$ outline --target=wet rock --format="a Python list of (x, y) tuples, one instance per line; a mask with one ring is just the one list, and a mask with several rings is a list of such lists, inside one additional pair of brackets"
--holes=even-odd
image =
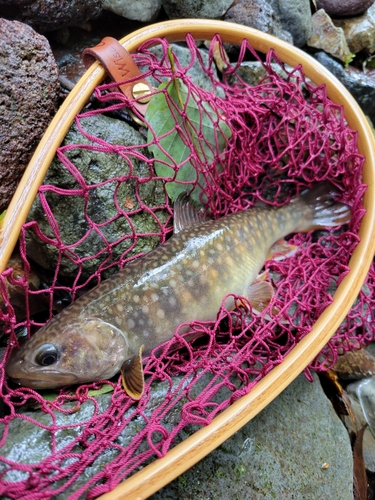
[(375, 439), (371, 432), (369, 428), (366, 428), (364, 432), (363, 441), (363, 456), (366, 470), (372, 473), (375, 473)]
[(56, 112), (59, 86), (58, 79), (58, 69), (53, 57), (49, 44), (45, 37), (36, 33), (32, 28), (19, 22), (0, 19), (0, 73), (1, 77), (0, 102), (0, 213), (7, 207), (30, 158), (49, 123)]
[(143, 22), (153, 22), (157, 17), (161, 8), (161, 0), (139, 0), (135, 2), (130, 2), (127, 0), (104, 0), (103, 9), (110, 11), (118, 15), (128, 19)]
[[(176, 498), (213, 500), (217, 498), (228, 500), (250, 498), (254, 500), (289, 499), (312, 499), (327, 498), (345, 500), (353, 500), (352, 468), (353, 464), (351, 447), (348, 434), (323, 392), (318, 381), (309, 384), (301, 375), (277, 398), (258, 415), (216, 450), (167, 486), (151, 497), (152, 500), (171, 500)], [(328, 468), (321, 467), (325, 463), (329, 464)]]
[(232, 22), (245, 25), (275, 36), (292, 44), (293, 42), (293, 38), (291, 34), (284, 30), (281, 22), (270, 4), (261, 0), (253, 0), (249, 2), (246, 0), (239, 0), (228, 10), (224, 17), (224, 21)]
[(374, 2), (374, 0), (316, 0), (316, 4), (318, 9), (324, 9), (331, 17), (340, 16), (355, 16), (364, 13)]
[[(102, 250), (100, 257), (83, 262), (82, 276), (87, 277), (96, 272), (100, 263), (108, 259), (107, 263), (117, 260), (133, 243), (132, 237), (114, 245), (111, 256), (105, 242), (96, 230), (91, 232), (83, 241), (79, 242), (90, 229), (88, 219), (99, 225), (114, 218), (111, 222), (100, 226), (100, 231), (110, 244), (133, 233), (131, 226), (126, 217), (115, 218), (117, 211), (114, 201), (114, 195), (118, 204), (124, 210), (137, 208), (139, 204), (135, 190), (135, 177), (148, 177), (150, 174), (148, 165), (138, 159), (129, 155), (132, 162), (132, 171), (133, 179), (120, 183), (114, 181), (90, 190), (88, 195), (85, 218), (85, 199), (81, 196), (62, 196), (52, 193), (47, 193), (47, 200), (59, 227), (59, 236), (65, 245), (72, 245), (62, 258), (60, 272), (62, 276), (73, 278), (77, 272), (77, 265), (68, 258), (73, 252), (80, 258), (91, 256)], [(74, 148), (66, 153), (85, 180), (86, 185), (99, 184), (109, 179), (125, 177), (129, 172), (129, 163), (120, 155), (88, 150), (81, 148)], [(139, 145), (145, 142), (142, 135), (125, 122), (104, 116), (98, 116), (82, 119), (81, 123), (85, 131), (93, 136), (97, 136), (111, 144), (122, 145)], [(57, 264), (59, 251), (53, 245), (42, 243), (33, 230), (27, 232), (27, 252), (29, 257), (46, 269), (54, 271)], [(56, 158), (48, 169), (44, 184), (51, 184), (64, 189), (80, 189), (80, 184)], [(139, 185), (138, 189), (139, 197), (147, 207), (163, 206), (165, 202), (165, 195), (162, 181), (150, 181)], [(149, 212), (144, 211), (129, 216), (136, 233), (160, 233), (160, 228), (155, 219)], [(38, 198), (32, 206), (28, 219), (37, 221), (42, 232), (49, 237), (57, 238), (46, 217)], [(136, 243), (129, 256), (149, 251), (160, 242), (160, 237), (138, 237)], [(80, 133), (74, 124), (65, 138), (64, 144), (92, 144), (89, 140)], [(168, 215), (164, 210), (157, 210), (156, 214), (161, 222), (165, 222)], [(140, 147), (138, 151), (146, 156), (148, 152)], [(102, 276), (107, 278), (109, 271), (105, 271)]]
[(305, 45), (311, 34), (311, 17), (310, 0), (272, 0), (271, 4), (282, 24), (283, 29), (290, 33), (292, 36), (294, 45), (298, 47)]
[(332, 72), (351, 93), (363, 110), (373, 123), (375, 122), (375, 77), (370, 76), (355, 68), (350, 66), (344, 69), (341, 64), (330, 57), (324, 52), (319, 52), (315, 54), (315, 58), (324, 66)]
[(209, 0), (196, 2), (196, 0), (161, 0), (163, 8), (170, 19), (187, 18), (200, 18), (217, 19), (221, 18), (232, 4), (234, 0)]
[(321, 49), (340, 59), (345, 62), (350, 62), (353, 56), (352, 55), (347, 44), (343, 30), (334, 25), (331, 19), (325, 11), (321, 9), (312, 16), (312, 29), (311, 36), (307, 42), (310, 47)]
[(45, 32), (59, 29), (70, 26), (77, 26), (84, 23), (100, 14), (102, 7), (103, 0), (36, 0), (21, 2), (9, 2), (0, 0), (0, 16), (21, 21), (31, 26), (36, 30), (40, 32)]
[[(51, 455), (51, 445), (52, 433), (45, 427), (53, 425), (57, 428), (69, 425), (69, 428), (61, 429), (54, 433), (56, 440), (56, 449), (61, 450), (64, 446), (68, 446), (86, 430), (90, 435), (90, 428), (87, 424), (95, 413), (98, 421), (102, 417), (103, 429), (112, 427), (111, 439), (114, 446), (108, 450), (104, 449), (97, 455), (96, 435), (86, 441), (82, 438), (74, 447), (74, 453), (77, 460), (77, 465), (81, 465), (79, 457), (85, 453), (85, 467), (81, 475), (58, 496), (52, 496), (58, 500), (64, 500), (69, 497), (105, 467), (110, 470), (110, 464), (118, 455), (118, 447), (126, 448), (137, 434), (145, 427), (146, 420), (165, 402), (166, 396), (177, 389), (182, 382), (182, 377), (173, 377), (171, 388), (169, 381), (153, 383), (150, 388), (151, 396), (141, 414), (136, 414), (136, 409), (133, 405), (125, 412), (113, 412), (113, 407), (118, 406), (121, 395), (112, 393), (95, 395), (97, 409), (90, 399), (82, 404), (76, 412), (76, 401), (65, 403), (61, 411), (53, 411), (54, 423), (50, 414), (42, 411), (19, 408), (17, 412), (18, 416), (5, 425), (0, 423), (0, 435), (3, 439), (5, 430), (7, 434), (1, 450), (1, 456), (20, 464), (37, 464)], [(31, 483), (38, 483), (38, 472), (32, 475), (7, 465), (0, 460), (0, 471), (4, 481), (13, 482), (27, 480)], [(170, 432), (180, 423), (182, 406), (186, 401), (186, 397), (176, 399), (176, 403), (169, 412), (165, 412), (163, 417), (159, 423)], [(192, 397), (201, 392), (212, 379), (212, 374), (206, 374), (195, 384)], [(176, 438), (175, 443), (179, 442), (198, 429), (196, 425), (188, 425)], [(229, 396), (225, 391), (220, 391), (214, 399), (217, 404), (223, 401)], [(149, 447), (145, 439), (140, 445), (139, 452), (145, 452)], [(44, 474), (55, 475), (55, 468), (47, 466)], [(64, 486), (64, 480), (53, 483), (55, 488)], [(103, 415), (112, 403), (112, 412), (107, 417)], [(88, 457), (87, 447), (93, 450), (91, 461)], [(129, 418), (129, 422), (121, 431), (121, 423)]]
[(350, 52), (357, 53), (366, 48), (372, 54), (375, 50), (375, 3), (367, 11), (364, 15), (358, 17), (346, 19), (333, 19), (334, 25), (343, 29), (347, 42)]
[[(254, 419), (208, 456), (151, 498), (167, 500), (176, 498), (213, 500), (217, 498), (224, 500), (250, 498), (254, 500), (280, 498), (292, 498), (297, 490), (300, 499), (325, 498), (352, 500), (352, 456), (348, 434), (321, 389), (319, 382), (309, 383), (302, 375), (273, 402)], [(9, 422), (9, 433), (2, 449), (2, 456), (9, 460), (26, 464), (36, 464), (51, 454), (51, 433), (42, 426), (52, 425), (51, 416), (40, 411), (26, 411), (21, 408), (17, 410), (20, 417)], [(81, 488), (81, 493), (86, 492), (84, 486), (94, 475), (105, 467), (110, 472), (110, 464), (118, 454), (117, 447), (126, 447), (144, 425), (144, 419), (139, 416), (130, 421), (123, 431), (117, 431), (116, 422), (112, 422), (112, 438), (114, 445), (97, 456), (93, 453), (92, 459), (78, 479), (56, 498), (62, 500)], [(93, 418), (94, 406), (90, 400), (81, 405), (80, 410), (71, 414), (54, 411), (55, 426), (69, 425), (69, 428), (59, 430), (56, 434), (56, 448), (60, 450), (71, 443), (82, 433), (84, 423)], [(164, 402), (169, 388), (169, 382), (152, 383), (152, 397), (143, 412), (146, 419)], [(37, 481), (37, 471), (31, 478), (27, 472), (15, 470), (2, 463), (3, 481)], [(180, 399), (171, 412), (167, 413), (160, 423), (169, 431), (178, 424), (183, 400)], [(97, 405), (97, 420), (107, 410), (113, 394), (104, 394), (96, 397)], [(87, 447), (91, 446), (91, 441), (87, 441), (83, 447), (79, 442), (73, 447), (76, 460), (83, 451), (87, 460)], [(190, 425), (178, 437), (177, 442), (191, 434), (197, 427)], [(199, 383), (198, 392), (210, 381), (211, 375), (206, 375)], [(119, 416), (120, 420), (129, 418), (135, 408), (131, 408)], [(64, 404), (63, 410), (73, 410), (75, 402)], [(172, 387), (176, 388), (181, 379), (174, 376)], [(92, 435), (92, 445), (96, 451), (95, 435)], [(322, 468), (323, 463), (329, 463), (328, 469)], [(217, 396), (215, 400), (218, 404), (222, 398)], [(59, 481), (54, 487), (60, 487), (63, 483)], [(104, 432), (106, 419), (102, 419)], [(118, 398), (113, 395), (114, 405)], [(40, 423), (35, 425), (29, 419)]]

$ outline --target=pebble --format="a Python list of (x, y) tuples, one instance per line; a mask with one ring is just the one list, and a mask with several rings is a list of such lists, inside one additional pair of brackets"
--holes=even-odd
[(366, 11), (364, 15), (353, 18), (339, 19), (333, 20), (335, 26), (342, 28), (350, 50), (353, 53), (357, 53), (366, 48), (372, 54), (375, 50), (375, 3)]
[(308, 46), (321, 49), (340, 59), (345, 62), (350, 62), (352, 55), (346, 41), (342, 28), (335, 26), (326, 12), (322, 8), (312, 16), (312, 31), (311, 36), (307, 42)]
[(324, 9), (326, 13), (333, 17), (350, 16), (355, 16), (364, 13), (374, 2), (374, 0), (316, 0), (316, 4), (318, 9)]

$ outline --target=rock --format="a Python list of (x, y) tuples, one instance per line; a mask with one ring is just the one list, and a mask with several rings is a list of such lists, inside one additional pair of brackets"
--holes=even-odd
[[(302, 375), (254, 419), (211, 454), (151, 498), (167, 500), (176, 498), (193, 499), (235, 499), (270, 500), (274, 498), (293, 498), (296, 491), (300, 500), (323, 498), (346, 500), (352, 500), (352, 456), (348, 434), (321, 389), (319, 382), (309, 383)], [(47, 479), (56, 474), (56, 459), (59, 464), (59, 474), (66, 472), (65, 477), (51, 485), (52, 491), (64, 485), (69, 478), (69, 457), (73, 452), (77, 469), (81, 467), (80, 455), (84, 458), (86, 467), (76, 480), (54, 498), (61, 500), (69, 497), (80, 488), (81, 495), (87, 495), (95, 483), (87, 484), (97, 474), (105, 470), (105, 479), (117, 474), (119, 451), (125, 452), (132, 439), (143, 429), (145, 421), (164, 403), (169, 392), (169, 381), (151, 384), (151, 399), (142, 410), (142, 414), (132, 418), (125, 427), (121, 424), (131, 417), (136, 409), (134, 405), (122, 412), (118, 411), (122, 394), (103, 394), (96, 397), (96, 423), (83, 427), (94, 415), (94, 403), (88, 400), (81, 405), (79, 411), (74, 412), (75, 402), (64, 403), (63, 412), (53, 410), (57, 453), (55, 461), (50, 460), (51, 433), (48, 427), (52, 425), (51, 415), (38, 410), (32, 411), (17, 407), (17, 417), (7, 421), (8, 433), (2, 449), (2, 456), (11, 461), (23, 464), (37, 464), (44, 459), (43, 478)], [(16, 487), (15, 482), (36, 486), (33, 492), (37, 495), (38, 483), (46, 496), (50, 493), (40, 480), (39, 467), (35, 465), (34, 474), (1, 462), (2, 479), (7, 488)], [(180, 422), (182, 405), (187, 398), (177, 398), (178, 403), (160, 419), (158, 426), (170, 432)], [(175, 442), (179, 442), (197, 429), (197, 425), (188, 425), (177, 437)], [(196, 384), (198, 393), (210, 382), (212, 375), (207, 374)], [(228, 397), (220, 391), (215, 398), (216, 404)], [(107, 448), (98, 451), (102, 439), (107, 440)], [(147, 440), (143, 439), (140, 451), (147, 452)], [(174, 376), (172, 392), (182, 379)], [(105, 414), (111, 402), (115, 410)], [(3, 433), (6, 427), (2, 423), (0, 428)], [(329, 464), (327, 470), (321, 466), (325, 463)], [(100, 425), (100, 432), (96, 433), (97, 425)]]
[(351, 93), (363, 110), (373, 123), (375, 122), (375, 78), (365, 74), (353, 67), (349, 66), (344, 70), (341, 64), (333, 59), (323, 52), (317, 52), (314, 57), (324, 66), (332, 72)]
[[(269, 74), (262, 64), (258, 61), (244, 61), (236, 71), (235, 74), (229, 75), (228, 82), (231, 86), (236, 83), (238, 76), (248, 84), (252, 86), (258, 85), (264, 77), (265, 77)], [(285, 70), (281, 66), (277, 64), (271, 63), (272, 70), (282, 78), (287, 79), (289, 74), (286, 72), (292, 69), (289, 65), (285, 64)]]
[(283, 29), (281, 22), (270, 4), (262, 0), (251, 0), (250, 2), (246, 0), (239, 0), (228, 10), (224, 17), (224, 21), (232, 22), (245, 25), (275, 36), (292, 44), (294, 42), (291, 34)]
[(78, 26), (99, 15), (102, 9), (103, 0), (31, 0), (23, 2), (9, 2), (0, 0), (0, 16), (21, 21), (31, 26), (36, 30), (40, 32), (45, 32), (59, 29), (70, 26)]
[[(301, 500), (307, 500), (323, 498), (346, 500), (353, 500), (352, 453), (348, 434), (323, 392), (317, 379), (312, 385), (303, 376), (299, 376), (287, 389), (257, 416), (223, 444), (185, 473), (150, 498), (154, 500), (166, 500), (180, 498), (187, 500), (202, 498), (209, 500), (219, 499), (224, 500), (241, 499), (264, 500), (297, 498)], [(324, 463), (330, 464), (328, 468), (323, 467)]]
[(58, 76), (58, 70), (48, 42), (45, 37), (36, 33), (31, 27), (16, 21), (10, 21), (0, 18), (0, 73), (1, 77), (0, 102), (0, 213), (7, 207), (33, 152), (56, 111), (59, 87)]
[(187, 18), (196, 18), (219, 19), (224, 15), (233, 2), (233, 0), (207, 0), (198, 2), (195, 0), (161, 0), (163, 8), (170, 19)]
[(357, 53), (366, 48), (372, 54), (375, 50), (375, 3), (367, 11), (364, 15), (355, 18), (343, 19), (333, 19), (334, 25), (343, 29), (350, 52)]
[[(126, 177), (129, 172), (129, 163), (120, 155), (87, 150), (82, 148), (74, 148), (65, 153), (86, 181), (86, 185), (98, 184), (112, 178), (124, 178), (122, 182), (113, 181), (97, 188), (89, 190), (86, 209), (87, 215), (94, 223), (101, 224), (100, 231), (109, 243), (119, 241), (126, 235), (132, 235), (132, 229), (126, 217), (122, 216), (115, 218), (117, 211), (114, 202), (114, 193), (116, 189), (116, 200), (124, 211), (136, 209), (139, 205), (135, 190), (136, 178), (150, 176), (149, 167), (143, 162), (129, 154), (132, 165), (132, 179), (128, 180)], [(106, 265), (119, 258), (133, 243), (133, 238), (126, 239), (113, 246), (111, 257), (103, 239), (95, 229), (82, 242), (78, 243), (86, 234), (90, 227), (84, 212), (84, 196), (62, 196), (52, 193), (47, 193), (47, 200), (59, 226), (59, 236), (65, 245), (72, 245), (62, 258), (60, 269), (61, 275), (72, 278), (76, 276), (78, 266), (66, 256), (74, 254), (80, 258), (91, 256), (102, 250), (101, 257), (87, 260), (83, 263), (82, 277), (87, 277), (96, 272), (101, 262), (108, 260)], [(93, 136), (97, 136), (111, 144), (122, 145), (142, 145), (145, 141), (142, 135), (125, 122), (97, 114), (95, 117), (81, 119), (84, 130)], [(59, 252), (55, 246), (43, 243), (31, 228), (27, 233), (27, 252), (29, 257), (46, 269), (54, 271), (56, 266)], [(61, 163), (55, 158), (48, 171), (43, 183), (52, 184), (66, 190), (80, 189), (80, 185)], [(165, 206), (165, 194), (162, 181), (150, 181), (138, 185), (139, 197), (147, 207)], [(160, 233), (160, 228), (153, 216), (147, 210), (129, 216), (137, 234)], [(35, 220), (44, 234), (52, 238), (56, 238), (42, 208), (40, 201), (36, 199), (29, 214), (28, 220)], [(132, 250), (128, 256), (150, 251), (160, 242), (160, 237), (155, 236), (151, 237), (138, 237)], [(64, 144), (91, 144), (73, 124), (65, 139)], [(163, 224), (168, 216), (167, 211), (157, 210), (155, 214)], [(136, 151), (147, 156), (147, 151), (140, 147)], [(103, 278), (113, 273), (114, 269), (104, 272)], [(107, 223), (111, 218), (115, 219)]]
[(280, 20), (283, 28), (292, 35), (294, 46), (301, 47), (306, 44), (311, 35), (311, 17), (310, 0), (272, 0), (271, 4), (276, 14)]
[(353, 399), (358, 401), (361, 407), (363, 415), (373, 435), (375, 436), (375, 377), (370, 377), (372, 378), (363, 379), (357, 382), (351, 384), (347, 386), (347, 392)]
[(330, 18), (322, 8), (312, 16), (312, 31), (311, 36), (307, 42), (308, 46), (320, 49), (322, 49), (345, 62), (350, 62), (353, 56), (352, 55), (347, 44), (343, 30), (335, 26)]
[(316, 4), (318, 9), (324, 9), (331, 17), (340, 16), (355, 16), (364, 13), (374, 2), (374, 0), (316, 0)]
[(135, 2), (130, 2), (127, 0), (104, 0), (103, 8), (125, 18), (141, 22), (151, 22), (156, 20), (161, 8), (161, 0), (139, 0)]
[(363, 441), (363, 456), (365, 464), (365, 468), (372, 473), (375, 473), (375, 439), (371, 432), (369, 428), (366, 428), (364, 432)]
[[(9, 481), (9, 488), (13, 488), (15, 482), (26, 481), (27, 486), (32, 485), (36, 489), (41, 488), (45, 498), (53, 498), (57, 500), (64, 500), (83, 486), (96, 474), (107, 469), (116, 476), (116, 466), (111, 469), (111, 462), (117, 458), (119, 448), (127, 452), (126, 448), (145, 426), (145, 419), (150, 419), (155, 411), (159, 428), (164, 427), (169, 433), (180, 423), (182, 405), (187, 402), (186, 397), (178, 393), (178, 385), (183, 390), (190, 379), (183, 381), (184, 377), (173, 377), (172, 382), (162, 381), (151, 384), (150, 389), (151, 396), (139, 415), (134, 404), (130, 404), (121, 388), (117, 393), (95, 395), (96, 409), (92, 401), (88, 400), (81, 404), (77, 412), (76, 401), (64, 403), (61, 411), (52, 410), (48, 413), (40, 410), (33, 410), (17, 407), (17, 417), (0, 424), (0, 437), (7, 431), (7, 435), (1, 449), (1, 456), (21, 465), (20, 469), (7, 465), (0, 459), (0, 472), (4, 481)], [(22, 470), (22, 465), (37, 464), (44, 460), (44, 476), (55, 476), (57, 466), (50, 460), (52, 431), (48, 428), (53, 425), (57, 430), (53, 433), (56, 439), (56, 460), (60, 461), (61, 469), (65, 474), (65, 479), (53, 482), (52, 491), (62, 486), (70, 479), (71, 471), (66, 471), (69, 465), (69, 457), (74, 453), (77, 467), (84, 469), (72, 484), (68, 485), (58, 496), (48, 497), (45, 486), (40, 486), (39, 470), (37, 465), (35, 474)], [(212, 380), (213, 375), (208, 373), (196, 381), (191, 392), (191, 398), (196, 397)], [(197, 425), (189, 424), (175, 438), (175, 444), (181, 441), (197, 429)], [(218, 405), (228, 397), (229, 391), (220, 390), (213, 399)], [(167, 395), (176, 394), (175, 404), (167, 412), (165, 404)], [(138, 451), (148, 451), (147, 439), (143, 438)], [(102, 435), (110, 446), (100, 450)], [(87, 425), (95, 413), (97, 421)], [(120, 405), (126, 405), (126, 411), (118, 411)], [(147, 436), (152, 442), (152, 428)], [(163, 418), (160, 414), (160, 408), (163, 403)], [(95, 429), (99, 430), (98, 421), (101, 429), (95, 435)], [(61, 460), (61, 453), (68, 456)], [(86, 485), (86, 490), (94, 485)], [(104, 413), (110, 408), (109, 414)], [(2, 494), (6, 492), (3, 487)]]

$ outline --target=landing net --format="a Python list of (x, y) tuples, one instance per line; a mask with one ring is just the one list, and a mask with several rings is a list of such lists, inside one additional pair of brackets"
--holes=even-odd
[[(218, 78), (211, 48), (205, 59), (192, 38), (186, 37), (190, 63), (183, 65), (175, 48), (172, 59), (165, 40), (151, 40), (142, 46), (134, 60), (154, 86), (177, 77), (181, 89), (186, 89), (192, 112), (162, 89), (174, 126), (162, 132), (140, 126), (126, 141), (113, 123), (127, 121), (135, 129), (128, 110), (142, 120), (131, 102), (110, 83), (99, 86), (92, 101), (75, 120), (74, 143), (65, 141), (59, 150), (19, 237), (18, 258), (0, 277), (3, 358), (1, 362), (0, 495), (10, 498), (94, 498), (113, 489), (118, 483), (166, 452), (195, 430), (210, 423), (215, 416), (249, 391), (290, 352), (331, 302), (334, 292), (348, 271), (348, 261), (359, 240), (357, 233), (363, 212), (361, 201), (365, 188), (361, 176), (364, 158), (357, 151), (357, 133), (348, 128), (341, 107), (328, 100), (324, 86), (315, 86), (304, 78), (301, 68), (287, 69), (271, 49), (263, 59), (244, 41), (236, 66), (231, 66)], [(192, 344), (178, 331), (170, 341), (156, 349), (145, 361), (146, 389), (143, 397), (137, 404), (124, 393), (117, 375), (110, 381), (96, 382), (45, 394), (10, 384), (3, 369), (20, 336), (32, 334), (68, 303), (130, 261), (163, 243), (173, 232), (173, 204), (166, 191), (166, 179), (156, 173), (160, 164), (169, 167), (168, 176), (187, 191), (199, 183), (198, 196), (212, 219), (250, 207), (259, 200), (279, 207), (319, 181), (328, 180), (338, 189), (340, 200), (350, 205), (352, 212), (351, 224), (338, 229), (291, 235), (290, 242), (299, 248), (293, 256), (280, 261), (271, 260), (264, 264), (275, 290), (273, 305), (280, 314), (253, 314), (249, 303), (243, 298), (233, 312), (222, 307), (212, 322), (190, 324), (190, 332), (202, 334)], [(342, 351), (359, 348), (373, 340), (374, 267), (344, 323), (307, 371), (328, 369)], [(258, 85), (248, 85), (240, 78), (238, 70), (245, 57), (255, 62), (265, 75)], [(179, 162), (168, 153), (164, 140), (170, 136), (187, 147)], [(194, 84), (189, 74), (192, 65), (199, 65), (206, 78), (206, 86)], [(197, 175), (186, 180), (176, 176), (183, 166), (189, 165)], [(95, 122), (99, 114), (107, 123), (105, 135)], [(158, 150), (166, 153), (155, 163), (154, 153)], [(159, 43), (158, 54), (150, 46)], [(98, 394), (103, 387), (111, 392)]]

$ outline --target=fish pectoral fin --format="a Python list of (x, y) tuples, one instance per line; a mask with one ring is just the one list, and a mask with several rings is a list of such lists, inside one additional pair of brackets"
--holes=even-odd
[(174, 206), (174, 234), (176, 234), (180, 231), (189, 227), (191, 227), (201, 223), (209, 219), (205, 216), (203, 207), (199, 207), (196, 202), (190, 199), (189, 195), (186, 193), (181, 193), (175, 201)]
[(133, 399), (138, 400), (142, 397), (144, 390), (144, 376), (142, 360), (143, 344), (140, 348), (139, 353), (124, 362), (121, 368), (122, 385), (126, 393)]
[(273, 286), (269, 282), (263, 281), (259, 281), (249, 285), (247, 293), (247, 297), (255, 313), (256, 312), (260, 312), (264, 310), (269, 304), (274, 294)]
[(267, 254), (266, 260), (274, 259), (273, 260), (279, 261), (291, 256), (296, 253), (299, 247), (295, 245), (289, 243), (283, 239), (281, 239), (274, 244), (269, 250)]

